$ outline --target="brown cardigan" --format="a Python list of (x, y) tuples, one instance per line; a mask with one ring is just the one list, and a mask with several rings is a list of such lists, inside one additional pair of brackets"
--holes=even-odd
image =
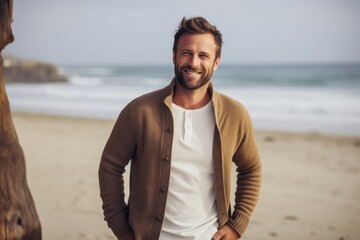
[[(164, 88), (137, 98), (131, 102), (123, 109), (118, 118), (103, 152), (99, 170), (99, 179), (105, 219), (115, 235), (119, 238), (128, 231), (132, 230), (136, 239), (158, 239), (160, 233), (165, 210), (171, 165), (171, 155), (173, 132), (173, 121), (171, 112), (173, 88), (175, 84), (174, 79), (170, 85)], [(216, 203), (219, 223), (219, 227), (227, 224), (236, 230), (240, 235), (244, 233), (258, 198), (261, 182), (261, 164), (255, 141), (250, 117), (243, 105), (232, 99), (213, 90), (211, 84), (210, 89), (214, 108), (216, 127), (214, 137), (213, 154), (215, 178)], [(232, 165), (233, 161), (237, 167), (237, 184), (234, 210), (230, 212), (231, 183)], [(124, 184), (123, 175), (125, 167), (131, 159), (130, 182), (130, 195), (127, 204), (124, 199)]]

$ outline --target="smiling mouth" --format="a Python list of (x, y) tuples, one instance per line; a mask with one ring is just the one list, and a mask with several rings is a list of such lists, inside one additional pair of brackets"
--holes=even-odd
[(200, 74), (203, 72), (198, 72), (194, 70), (190, 69), (184, 69), (184, 72), (187, 74), (193, 75), (196, 74)]

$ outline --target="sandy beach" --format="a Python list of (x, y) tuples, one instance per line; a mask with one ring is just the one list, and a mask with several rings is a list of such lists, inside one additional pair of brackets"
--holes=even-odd
[[(360, 137), (348, 137), (324, 135), (315, 133), (295, 133), (264, 131), (255, 131), (263, 163), (263, 183), (260, 199), (248, 229), (242, 239), (253, 240), (277, 239), (282, 240), (312, 239), (325, 240), (360, 240)], [(13, 118), (21, 145), (25, 153), (28, 181), (42, 225), (43, 239), (56, 240), (72, 239), (70, 240), (85, 239), (93, 240), (115, 239), (103, 220), (97, 173), (101, 153), (115, 121), (50, 116), (24, 113), (14, 113)]]

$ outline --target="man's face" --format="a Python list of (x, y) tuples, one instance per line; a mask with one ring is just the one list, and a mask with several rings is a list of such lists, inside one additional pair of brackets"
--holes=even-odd
[(173, 57), (175, 76), (178, 83), (184, 88), (188, 90), (194, 90), (199, 88), (203, 86), (209, 82), (211, 78), (212, 74), (217, 68), (220, 58), (221, 57), (215, 58), (216, 50), (216, 46), (214, 38), (210, 33), (202, 34), (192, 34), (186, 33), (181, 36), (178, 42), (177, 49), (176, 53), (174, 53)]

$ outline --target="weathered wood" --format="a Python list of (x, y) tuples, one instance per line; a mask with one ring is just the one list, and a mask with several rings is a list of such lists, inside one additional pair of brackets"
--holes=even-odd
[(13, 37), (11, 29), (12, 17), (12, 0), (0, 0), (0, 240), (16, 240), (20, 239), (35, 240), (41, 239), (41, 228), (39, 219), (35, 207), (34, 202), (28, 187), (26, 179), (25, 161), (23, 152), (19, 142), (12, 119), (3, 76), (3, 61), (1, 53), (5, 46), (13, 41)]

